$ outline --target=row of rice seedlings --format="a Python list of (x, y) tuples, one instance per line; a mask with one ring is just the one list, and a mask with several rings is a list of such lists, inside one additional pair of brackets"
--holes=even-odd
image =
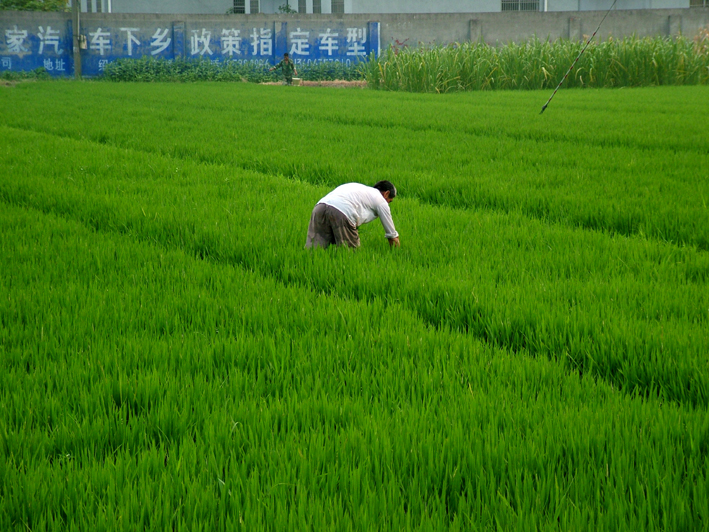
[[(405, 195), (431, 203), (462, 208), (490, 208), (505, 211), (519, 210), (540, 219), (628, 235), (639, 234), (707, 249), (709, 245), (709, 212), (704, 207), (709, 191), (701, 169), (709, 164), (703, 118), (709, 111), (704, 87), (607, 93), (573, 92), (563, 94), (563, 107), (552, 122), (536, 120), (539, 102), (531, 93), (461, 95), (445, 99), (366, 92), (284, 91), (238, 85), (238, 96), (218, 86), (129, 86), (60, 84), (52, 91), (34, 87), (7, 93), (7, 109), (20, 107), (23, 111), (2, 118), (8, 124), (201, 161), (226, 164), (333, 186), (349, 180), (373, 181), (389, 176)], [(107, 98), (116, 104), (102, 110), (93, 121), (86, 117)], [(259, 107), (250, 103), (259, 97)]]
[[(206, 150), (254, 149), (263, 139), (252, 131), (248, 136), (235, 129), (234, 124), (250, 127), (260, 122), (265, 129), (277, 113), (285, 119), (279, 125), (289, 136), (296, 127), (304, 134), (310, 129), (324, 128), (321, 138), (336, 133), (328, 124), (339, 127), (345, 135), (349, 126), (369, 126), (374, 143), (351, 134), (349, 145), (374, 149), (393, 135), (384, 129), (405, 129), (409, 135), (421, 132), (464, 133), (471, 135), (536, 140), (543, 142), (571, 141), (596, 147), (619, 146), (648, 150), (667, 148), (682, 151), (702, 151), (707, 147), (703, 116), (707, 114), (706, 87), (668, 87), (615, 91), (569, 91), (556, 96), (562, 101), (552, 119), (539, 118), (539, 110), (549, 93), (541, 92), (456, 94), (444, 97), (351, 91), (324, 91), (319, 88), (287, 89), (240, 84), (229, 87), (218, 84), (107, 84), (59, 82), (50, 84), (23, 84), (0, 93), (4, 105), (0, 116), (5, 124), (95, 140), (102, 134), (111, 142), (138, 148), (143, 142), (150, 150), (159, 148), (157, 136), (174, 135), (166, 123), (191, 129), (185, 141), (193, 140), (196, 147)], [(296, 140), (284, 143), (284, 150), (323, 148), (309, 138), (306, 146)], [(210, 123), (211, 142), (195, 128), (205, 121)], [(107, 101), (113, 104), (103, 107), (99, 119), (94, 119), (95, 108)], [(132, 137), (124, 133), (130, 123), (137, 130)], [(113, 122), (121, 126), (114, 132), (110, 127)], [(336, 143), (329, 148), (338, 156)], [(306, 120), (314, 128), (302, 128)], [(456, 150), (451, 149), (449, 156), (457, 157)], [(259, 105), (252, 104), (258, 97)]]
[[(402, 306), (382, 298), (359, 302), (283, 284), (224, 262), (200, 259), (178, 247), (160, 245), (133, 226), (121, 232), (94, 231), (89, 225), (36, 211), (28, 202), (23, 208), (6, 203), (0, 211), (1, 288), (0, 371), (0, 471), (3, 477), (0, 522), (1, 529), (179, 529), (200, 530), (267, 529), (511, 529), (695, 529), (709, 518), (706, 459), (709, 425), (707, 411), (619, 394), (603, 383), (570, 375), (554, 362), (487, 348), (465, 335), (430, 328)], [(353, 265), (353, 253), (311, 256), (321, 267)], [(107, 200), (134, 199), (121, 194), (125, 181), (98, 187)], [(241, 240), (262, 234), (263, 226), (232, 225)], [(263, 190), (241, 187), (244, 204), (259, 204)], [(154, 156), (132, 162), (162, 170), (165, 162)], [(116, 164), (107, 150), (94, 155), (96, 166)], [(156, 178), (143, 190), (174, 194)], [(185, 168), (191, 179), (209, 181), (198, 174), (216, 169)], [(98, 200), (86, 189), (85, 203)], [(270, 240), (283, 254), (291, 251)]]
[(449, 210), (402, 199), (395, 207), (395, 216), (405, 244), (400, 253), (381, 255), (386, 245), (375, 226), (362, 229), (365, 250), (330, 261), (330, 255), (304, 253), (302, 247), (311, 207), (326, 190), (266, 175), (235, 173), (227, 167), (197, 165), (151, 155), (101, 147), (101, 156), (81, 154), (83, 143), (34, 134), (7, 131), (8, 147), (4, 165), (8, 174), (32, 164), (35, 171), (20, 183), (6, 176), (1, 183), (0, 196), (7, 202), (62, 214), (102, 231), (126, 233), (220, 263), (237, 264), (287, 283), (353, 299), (397, 301), (433, 326), (461, 330), (499, 347), (551, 357), (577, 372), (592, 374), (628, 391), (702, 405), (709, 399), (707, 367), (707, 294), (703, 289), (709, 269), (707, 253), (640, 238), (626, 239), (536, 222), (521, 216)]
[[(554, 89), (585, 45), (584, 41), (557, 40), (552, 42), (534, 39), (528, 42), (516, 43), (496, 47), (480, 42), (475, 43), (467, 42), (444, 46), (423, 46), (399, 49), (391, 47), (378, 58), (372, 57), (364, 68), (368, 86), (377, 89), (443, 93), (453, 91), (535, 89)], [(705, 54), (702, 42), (685, 36), (644, 38), (632, 36), (600, 42), (592, 41), (565, 82), (567, 87), (595, 87), (602, 88), (697, 84), (709, 84), (709, 55)]]

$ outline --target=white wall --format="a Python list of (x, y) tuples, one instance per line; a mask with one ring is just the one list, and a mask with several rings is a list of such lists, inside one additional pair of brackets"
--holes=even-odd
[(260, 0), (260, 6), (261, 12), (267, 14), (271, 14), (278, 13), (278, 7), (284, 3), (285, 3), (285, 0)]
[(233, 7), (233, 0), (170, 0), (156, 1), (134, 0), (112, 0), (112, 13), (148, 13), (171, 14), (185, 13), (186, 14), (225, 14), (227, 10)]
[[(351, 0), (352, 4), (353, 13), (400, 13), (404, 14), (423, 13), (459, 13), (482, 12), (489, 11), (488, 2), (484, 0), (441, 0), (437, 1), (425, 0)], [(500, 11), (500, 1), (494, 2), (497, 7), (496, 11)]]

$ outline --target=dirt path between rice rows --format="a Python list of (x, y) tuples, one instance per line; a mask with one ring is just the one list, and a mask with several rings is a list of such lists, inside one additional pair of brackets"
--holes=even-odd
[[(366, 88), (366, 81), (356, 80), (358, 81), (334, 80), (329, 81), (301, 81), (299, 86), (314, 86), (323, 87), (346, 88)], [(264, 85), (282, 85), (284, 82), (265, 82)]]

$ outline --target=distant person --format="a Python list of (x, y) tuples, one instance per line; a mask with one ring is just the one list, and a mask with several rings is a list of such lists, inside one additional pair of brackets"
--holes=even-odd
[(343, 245), (356, 248), (360, 246), (358, 227), (379, 217), (385, 230), (385, 235), (391, 247), (399, 247), (399, 235), (394, 226), (389, 205), (397, 195), (396, 189), (391, 182), (384, 180), (378, 182), (372, 187), (357, 183), (350, 183), (339, 186), (320, 200), (313, 209), (309, 225), (306, 245), (308, 249), (318, 247), (327, 248), (330, 244)]
[(281, 68), (284, 76), (286, 85), (292, 85), (293, 79), (293, 75), (298, 75), (294, 62), (290, 58), (288, 53), (286, 52), (283, 57), (283, 60), (277, 64), (273, 67), (269, 69), (269, 72)]

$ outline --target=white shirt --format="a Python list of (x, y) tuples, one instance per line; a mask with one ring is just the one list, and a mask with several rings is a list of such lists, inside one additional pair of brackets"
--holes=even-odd
[(379, 190), (359, 183), (348, 183), (338, 187), (321, 199), (318, 203), (324, 203), (333, 207), (342, 212), (356, 228), (379, 217), (385, 230), (385, 235), (389, 240), (398, 237), (398, 233), (395, 228), (388, 203)]

